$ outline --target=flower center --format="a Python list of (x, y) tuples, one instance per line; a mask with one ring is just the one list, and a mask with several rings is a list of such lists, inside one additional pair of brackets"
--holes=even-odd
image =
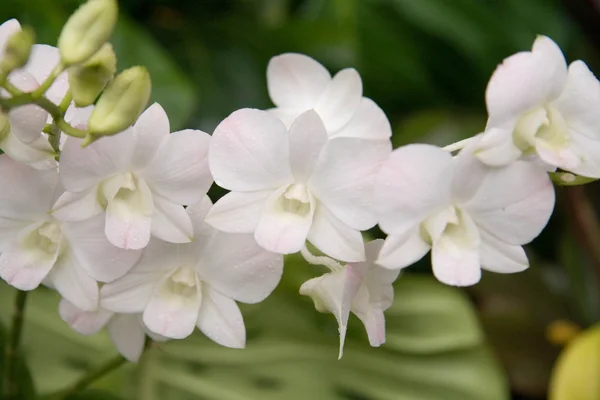
[(184, 297), (188, 297), (196, 294), (196, 273), (194, 269), (188, 266), (181, 266), (176, 269), (165, 282), (167, 289), (170, 293), (179, 295)]
[(561, 114), (553, 107), (547, 106), (535, 109), (521, 116), (518, 121), (513, 132), (513, 140), (516, 146), (524, 152), (529, 153), (533, 152), (536, 140), (543, 140), (548, 147), (556, 149), (566, 147), (569, 142), (568, 129), (565, 121)]
[(24, 245), (29, 248), (42, 253), (45, 255), (53, 257), (60, 250), (62, 233), (59, 224), (55, 222), (50, 221), (44, 223), (39, 227), (28, 235), (24, 240)]
[(451, 205), (431, 216), (421, 223), (420, 228), (420, 232), (423, 240), (431, 245), (437, 242), (443, 237), (450, 238), (455, 244), (466, 247), (477, 245), (479, 241), (479, 236), (475, 228), (471, 219), (465, 211), (455, 205)]
[(288, 187), (280, 198), (280, 204), (283, 211), (301, 216), (306, 216), (310, 211), (310, 194), (305, 184), (297, 183)]

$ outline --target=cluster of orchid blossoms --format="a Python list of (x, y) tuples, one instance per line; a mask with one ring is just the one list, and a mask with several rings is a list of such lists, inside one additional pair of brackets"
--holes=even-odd
[[(509, 56), (494, 72), (486, 92), (489, 122), (481, 134), (444, 148), (416, 143), (392, 150), (390, 123), (378, 104), (362, 95), (362, 81), (356, 69), (348, 68), (333, 75), (309, 56), (289, 53), (272, 58), (267, 67), (268, 90), (275, 109), (239, 109), (223, 120), (211, 135), (198, 130), (171, 132), (167, 115), (158, 103), (147, 108), (149, 77), (142, 69), (129, 69), (114, 77), (114, 54), (106, 42), (117, 12), (113, 0), (91, 0), (70, 17), (56, 47), (35, 44), (15, 19), (0, 26), (1, 73), (0, 170), (0, 277), (23, 292), (44, 284), (61, 294), (60, 315), (74, 330), (87, 335), (106, 327), (119, 352), (134, 362), (141, 356), (146, 335), (155, 340), (183, 339), (197, 328), (220, 345), (236, 348), (245, 347), (245, 326), (237, 302), (258, 303), (276, 288), (283, 271), (283, 255), (300, 252), (308, 262), (326, 267), (330, 271), (301, 285), (300, 293), (311, 297), (318, 311), (333, 313), (339, 325), (341, 355), (350, 311), (364, 323), (372, 347), (385, 343), (384, 311), (393, 304), (393, 283), (401, 271), (430, 253), (434, 276), (446, 285), (465, 286), (479, 282), (482, 269), (500, 273), (516, 273), (529, 267), (523, 246), (537, 237), (550, 218), (556, 200), (550, 174), (560, 183), (573, 184), (600, 177), (600, 84), (581, 60), (568, 66), (560, 50), (550, 38), (539, 36), (530, 51)], [(378, 224), (388, 238), (365, 242), (362, 232)], [(206, 194), (213, 182), (230, 192), (213, 204)]]

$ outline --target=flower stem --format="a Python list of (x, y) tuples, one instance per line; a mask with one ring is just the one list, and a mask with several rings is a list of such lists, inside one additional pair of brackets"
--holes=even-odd
[(450, 152), (454, 152), (460, 150), (468, 145), (469, 142), (473, 140), (474, 136), (469, 138), (465, 139), (449, 145), (443, 147), (443, 150)]
[(343, 265), (331, 258), (326, 256), (319, 256), (313, 255), (305, 245), (304, 245), (300, 251), (305, 260), (310, 264), (317, 265), (322, 265), (328, 267), (332, 271), (339, 271), (344, 269)]
[(10, 399), (17, 395), (18, 387), (16, 383), (16, 368), (19, 349), (23, 326), (25, 306), (28, 292), (24, 291), (17, 291), (13, 311), (10, 329), (8, 333), (7, 341), (5, 351), (4, 365), (3, 388), (4, 393), (2, 398), (6, 399)]

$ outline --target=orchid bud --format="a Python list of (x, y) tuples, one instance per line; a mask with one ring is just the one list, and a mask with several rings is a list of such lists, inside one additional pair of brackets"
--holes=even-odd
[(101, 49), (93, 56), (88, 60), (82, 64), (71, 67), (68, 71), (69, 84), (76, 107), (84, 107), (93, 104), (95, 100), (113, 77), (116, 71), (116, 56), (110, 43), (105, 43)]
[(8, 135), (10, 132), (10, 126), (7, 115), (1, 112), (0, 113), (0, 141), (4, 140)]
[(80, 7), (71, 16), (63, 28), (58, 41), (58, 46), (63, 64), (68, 65), (78, 64), (86, 60), (99, 51), (102, 46), (108, 41), (117, 20), (118, 8), (116, 0), (89, 0)]
[(29, 27), (24, 27), (23, 29), (16, 32), (7, 39), (2, 60), (2, 69), (6, 71), (10, 71), (14, 69), (23, 67), (28, 61), (32, 47), (35, 41), (35, 32)]
[(146, 68), (141, 66), (136, 66), (121, 72), (108, 86), (99, 99), (88, 123), (88, 128), (91, 135), (96, 136), (102, 136), (113, 135), (124, 130), (134, 123), (145, 108), (150, 96), (151, 88), (151, 83), (150, 76)]

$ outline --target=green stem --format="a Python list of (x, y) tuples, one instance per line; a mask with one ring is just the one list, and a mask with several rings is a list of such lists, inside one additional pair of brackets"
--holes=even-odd
[(33, 99), (35, 100), (41, 98), (46, 92), (54, 82), (60, 73), (64, 72), (64, 66), (60, 62), (51, 72), (49, 76), (42, 83), (36, 90), (31, 93)]
[(10, 328), (8, 335), (8, 339), (5, 351), (3, 385), (4, 399), (10, 399), (16, 396), (19, 388), (16, 384), (16, 367), (23, 326), (23, 319), (27, 296), (28, 292), (24, 291), (17, 291)]

